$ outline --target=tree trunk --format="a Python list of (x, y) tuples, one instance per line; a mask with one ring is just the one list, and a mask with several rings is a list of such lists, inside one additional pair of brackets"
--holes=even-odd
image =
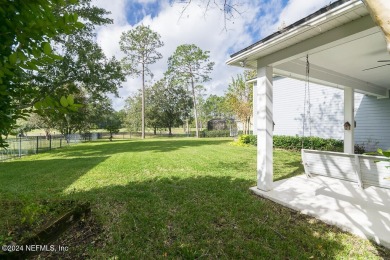
[(250, 133), (250, 117), (247, 117), (247, 129), (249, 135)]
[(155, 126), (154, 129), (154, 135), (158, 134), (155, 132), (157, 132), (157, 128)]
[(195, 123), (196, 133), (196, 137), (199, 138), (199, 129), (198, 125), (197, 110), (196, 98), (195, 94), (195, 90), (194, 81), (192, 77), (191, 79), (192, 91), (194, 107), (194, 113)]
[(189, 120), (187, 117), (186, 122), (186, 133), (188, 137), (189, 134)]
[(171, 126), (168, 127), (169, 131), (169, 136), (171, 136), (172, 135)]
[(142, 110), (141, 115), (142, 119), (141, 126), (141, 138), (144, 139), (145, 139), (145, 68), (143, 63), (142, 65)]

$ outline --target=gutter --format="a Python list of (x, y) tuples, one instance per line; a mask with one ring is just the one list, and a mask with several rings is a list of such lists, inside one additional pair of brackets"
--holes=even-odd
[[(305, 32), (313, 29), (313, 24), (315, 24), (322, 21), (327, 14), (328, 16), (330, 9), (333, 12), (338, 12), (343, 9), (346, 5), (352, 7), (357, 5), (361, 5), (361, 0), (339, 0), (327, 6), (322, 8), (316, 12), (286, 27), (282, 30), (276, 32), (253, 44), (235, 53), (230, 56), (231, 57), (226, 63), (229, 65), (233, 65), (233, 63), (238, 62), (258, 51), (270, 42), (276, 42), (282, 39), (291, 38), (298, 32), (302, 33), (302, 28), (308, 28)], [(349, 3), (348, 5), (345, 3)]]
[(301, 19), (294, 23), (272, 34), (253, 44), (231, 55), (230, 57), (233, 58), (246, 51), (251, 49), (256, 46), (260, 44), (268, 41), (283, 33), (292, 29), (316, 17), (346, 2), (352, 1), (350, 0), (340, 0), (322, 8), (316, 12), (302, 19)]

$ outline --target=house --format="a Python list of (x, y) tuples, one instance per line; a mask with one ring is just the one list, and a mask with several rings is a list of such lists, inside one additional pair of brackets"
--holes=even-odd
[[(355, 143), (365, 147), (366, 151), (374, 151), (379, 148), (386, 149), (390, 149), (390, 114), (382, 112), (385, 111), (390, 111), (390, 98), (384, 98), (380, 99), (371, 96), (355, 92), (354, 97), (354, 115), (356, 123), (355, 134)], [(344, 122), (344, 91), (340, 88), (333, 88), (314, 83), (309, 83), (310, 95), (310, 124), (307, 122), (305, 128), (305, 136), (317, 136), (323, 138), (343, 139), (344, 135), (344, 130), (343, 126)], [(305, 89), (307, 90), (306, 82), (304, 81), (278, 76), (273, 77), (273, 94), (274, 102), (273, 113), (275, 125), (273, 135), (303, 136), (304, 106)], [(309, 121), (308, 108), (306, 112), (307, 121)]]
[[(254, 131), (257, 136), (257, 186), (250, 189), (255, 193), (297, 210), (317, 217), (331, 224), (335, 224), (358, 235), (371, 238), (377, 242), (390, 247), (390, 175), (386, 162), (377, 162), (380, 158), (354, 154), (354, 145), (358, 139), (357, 134), (360, 130), (361, 138), (370, 138), (372, 133), (381, 138), (382, 144), (387, 144), (389, 83), (390, 47), (390, 2), (386, 0), (338, 0), (312, 14), (233, 54), (227, 62), (228, 65), (244, 67), (257, 70), (256, 86), (254, 90)], [(274, 103), (277, 99), (277, 91), (274, 85), (278, 83), (272, 79), (274, 75), (306, 81), (311, 84), (318, 84), (340, 90), (342, 94), (333, 98), (325, 93), (319, 93), (324, 109), (334, 109), (342, 114), (342, 135), (344, 142), (344, 153), (338, 153), (302, 150), (302, 159), (307, 177), (298, 176), (273, 183), (273, 122), (277, 113), (289, 113), (288, 108), (284, 107), (278, 112)], [(290, 102), (294, 102), (296, 91), (285, 86), (282, 90), (282, 94)], [(363, 94), (359, 107), (355, 111), (356, 93)], [(304, 119), (313, 118), (320, 121), (320, 114), (304, 116)], [(305, 98), (296, 103), (311, 103), (307, 94)], [(312, 131), (323, 131), (317, 128), (312, 123)], [(275, 122), (275, 130), (281, 122)]]

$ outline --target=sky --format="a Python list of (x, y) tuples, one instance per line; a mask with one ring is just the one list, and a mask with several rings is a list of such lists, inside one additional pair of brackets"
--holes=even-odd
[[(205, 13), (207, 0), (192, 0), (190, 5), (179, 3), (187, 0), (145, 0), (92, 0), (93, 4), (110, 12), (109, 18), (113, 19), (113, 24), (96, 28), (96, 40), (108, 58), (114, 56), (119, 60), (125, 56), (120, 50), (119, 43), (121, 33), (130, 30), (141, 24), (149, 26), (153, 30), (159, 33), (165, 45), (157, 50), (164, 56), (159, 61), (149, 66), (154, 75), (153, 79), (147, 80), (152, 83), (162, 78), (164, 73), (167, 69), (167, 58), (172, 55), (178, 45), (185, 44), (195, 44), (205, 51), (210, 51), (210, 60), (216, 63), (210, 76), (212, 80), (202, 84), (206, 89), (206, 94), (223, 95), (227, 89), (232, 77), (243, 72), (242, 68), (232, 67), (225, 64), (230, 55), (256, 42), (278, 30), (282, 23), (288, 25), (318, 10), (333, 1), (325, 0), (230, 0), (238, 12), (233, 11), (234, 17), (228, 20), (224, 20), (224, 14), (214, 2), (221, 4), (223, 0), (211, 0), (210, 8)], [(124, 108), (125, 99), (141, 88), (142, 84), (141, 78), (135, 78), (128, 76), (126, 81), (119, 90), (119, 98), (112, 97), (114, 109), (119, 110)], [(186, 5), (185, 12), (181, 12)]]

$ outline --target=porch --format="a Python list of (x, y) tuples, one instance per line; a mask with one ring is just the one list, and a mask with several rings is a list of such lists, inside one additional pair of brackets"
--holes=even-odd
[[(339, 0), (329, 5), (293, 24), (234, 54), (227, 62), (228, 65), (239, 66), (257, 70), (256, 86), (254, 90), (254, 131), (258, 138), (257, 157), (257, 186), (250, 189), (257, 194), (275, 201), (286, 206), (314, 216), (328, 223), (337, 225), (343, 229), (364, 237), (372, 238), (377, 242), (390, 247), (390, 191), (386, 181), (379, 181), (377, 185), (364, 187), (359, 181), (336, 179), (333, 173), (342, 164), (343, 154), (334, 154), (335, 168), (326, 169), (326, 176), (313, 175), (313, 177), (301, 176), (273, 183), (273, 76), (278, 75), (307, 81), (308, 87), (312, 82), (344, 90), (344, 155), (348, 154), (354, 159), (354, 134), (355, 130), (354, 105), (354, 93), (357, 92), (383, 99), (389, 99), (390, 77), (389, 69), (390, 59), (383, 31), (373, 21), (364, 3), (359, 0)], [(356, 167), (350, 167), (350, 175), (356, 174)]]
[(390, 190), (373, 186), (363, 189), (359, 189), (357, 183), (342, 180), (323, 176), (318, 176), (309, 178), (305, 175), (302, 175), (278, 181), (273, 183), (273, 189), (269, 191), (264, 191), (254, 187), (250, 188), (255, 194), (273, 201), (287, 207), (305, 214), (313, 216), (329, 224), (337, 226), (343, 230), (364, 238), (371, 239), (377, 243), (390, 248)]

